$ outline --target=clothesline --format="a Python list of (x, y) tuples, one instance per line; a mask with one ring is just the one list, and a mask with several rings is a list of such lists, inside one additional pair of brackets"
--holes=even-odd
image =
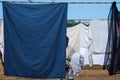
[[(51, 4), (58, 3), (62, 3), (75, 4), (112, 4), (114, 2), (53, 2), (55, 1), (49, 2), (31, 2), (27, 1), (29, 2), (25, 1), (0, 1), (1, 2), (9, 2), (18, 3), (27, 4), (31, 3), (32, 4)], [(116, 2), (116, 4), (120, 4), (120, 2)]]

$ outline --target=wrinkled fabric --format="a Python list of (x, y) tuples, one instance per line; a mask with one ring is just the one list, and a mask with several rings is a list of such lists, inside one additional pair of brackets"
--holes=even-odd
[(113, 2), (111, 7), (110, 10), (108, 18), (108, 31), (109, 29), (108, 34), (108, 39), (107, 43), (106, 52), (105, 56), (103, 69), (108, 69), (109, 75), (113, 75), (120, 72), (120, 11), (117, 9), (116, 2)]
[(65, 65), (66, 47), (66, 32), (67, 12), (67, 4), (18, 4), (3, 2), (4, 25), (4, 63), (5, 61), (4, 73), (5, 75), (14, 76), (29, 77), (52, 78), (64, 78), (65, 76), (65, 69), (66, 63)]
[(80, 27), (79, 31), (80, 29), (80, 41), (79, 45), (80, 43), (80, 48), (87, 48), (88, 50), (89, 44), (89, 40), (88, 35), (89, 27), (88, 27), (81, 23)]
[(75, 52), (79, 52), (80, 44), (80, 27), (81, 23), (79, 24), (71, 27), (67, 27), (67, 35), (69, 38), (69, 44), (68, 45), (72, 47), (75, 51)]
[(82, 57), (79, 53), (75, 53), (71, 56), (71, 60), (69, 64), (70, 68), (68, 72), (68, 77), (69, 79), (73, 79), (78, 76), (78, 74), (81, 70), (82, 65), (83, 67), (83, 55)]
[[(89, 50), (88, 48), (89, 52), (89, 62), (91, 67), (93, 64), (94, 63), (96, 63), (94, 59), (93, 61), (93, 55), (97, 57), (96, 58), (98, 57), (96, 56), (97, 54), (102, 55), (101, 58), (101, 59), (99, 63), (97, 64), (100, 64), (104, 62), (104, 60), (102, 58), (104, 58), (104, 56), (106, 49), (107, 42), (108, 36), (108, 27), (107, 20), (94, 20), (90, 21), (90, 22), (88, 34), (89, 40)], [(98, 58), (100, 58), (99, 56)]]
[(92, 53), (90, 54), (95, 53), (105, 53), (107, 43), (108, 35), (108, 25), (107, 20), (92, 20), (91, 22), (90, 20), (89, 30), (89, 34), (88, 35), (90, 39), (89, 41), (91, 40), (90, 44), (89, 42), (90, 45), (91, 47), (92, 45), (93, 50), (92, 48)]
[(88, 64), (92, 64), (89, 62), (91, 62), (91, 58), (90, 60), (88, 55), (89, 55), (88, 47), (89, 49), (89, 39), (88, 35), (90, 34), (88, 34), (89, 28), (90, 27), (88, 27), (83, 24), (80, 26), (80, 49), (79, 47), (80, 51), (79, 49), (80, 53), (79, 51), (80, 55), (82, 55), (84, 58), (84, 65)]
[(67, 45), (66, 52), (66, 60), (69, 60), (70, 62), (71, 57), (75, 52), (75, 51), (72, 47), (68, 46)]

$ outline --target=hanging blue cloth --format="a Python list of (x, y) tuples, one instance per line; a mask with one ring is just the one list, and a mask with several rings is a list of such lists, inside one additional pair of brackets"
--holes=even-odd
[(5, 2), (3, 2), (4, 25), (4, 60), (5, 64), (4, 69), (4, 73), (5, 75), (14, 76), (28, 77), (43, 78), (61, 78), (65, 77), (65, 64), (66, 46), (66, 32), (67, 12), (67, 5), (66, 3), (62, 4), (17, 4)]

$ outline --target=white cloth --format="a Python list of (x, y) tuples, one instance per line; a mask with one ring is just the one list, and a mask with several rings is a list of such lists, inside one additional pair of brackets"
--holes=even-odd
[[(80, 53), (79, 51), (80, 55), (84, 56), (84, 65), (89, 64), (92, 64), (93, 63), (91, 57), (92, 59), (91, 54), (89, 57), (89, 51), (88, 50), (90, 43), (91, 40), (90, 39), (88, 36), (89, 27), (88, 27), (84, 25), (83, 24), (80, 28)], [(89, 40), (90, 40), (90, 41), (89, 42)], [(91, 66), (92, 65), (90, 65), (90, 66)]]
[(104, 58), (105, 54), (93, 54), (92, 56), (93, 60), (93, 64), (99, 65), (103, 65), (104, 63)]
[(80, 48), (88, 48), (89, 44), (88, 33), (89, 27), (86, 26), (82, 24), (80, 27)]
[(93, 65), (91, 64), (98, 65), (103, 65), (104, 61), (104, 58), (105, 54), (92, 54), (91, 58), (92, 56), (92, 62), (94, 63), (90, 64), (89, 60), (89, 52), (87, 48), (80, 48), (80, 55), (83, 55), (84, 59), (84, 66), (89, 64), (91, 66)]
[[(71, 44), (73, 48), (74, 47), (77, 52), (78, 53), (83, 56), (84, 56), (84, 65), (89, 64), (91, 67), (94, 64), (103, 65), (104, 59), (104, 54), (102, 53), (106, 53), (105, 52), (107, 41), (108, 31), (107, 20), (94, 20), (90, 22), (90, 26), (88, 27), (81, 23), (73, 27), (67, 28), (67, 34), (70, 40), (69, 46), (70, 45), (71, 47)], [(93, 53), (99, 53), (98, 55)], [(77, 48), (76, 48), (73, 46), (77, 46)], [(80, 50), (78, 50), (76, 49), (78, 49)]]
[(66, 49), (66, 64), (69, 65), (69, 61), (71, 60), (71, 56), (75, 53), (75, 50), (71, 47), (68, 45)]
[(69, 44), (67, 44), (74, 48), (75, 52), (79, 52), (80, 42), (80, 26), (83, 24), (81, 23), (77, 25), (72, 27), (67, 27), (67, 35), (69, 39)]
[(82, 62), (83, 59), (82, 59), (80, 54), (79, 53), (75, 53), (71, 56), (71, 60), (69, 64), (70, 66), (70, 68), (68, 72), (68, 77), (69, 79), (73, 79), (78, 76), (78, 72), (80, 72), (81, 68), (81, 67), (83, 64), (82, 65), (83, 60)]
[[(91, 51), (92, 49), (92, 54), (93, 52), (96, 53), (105, 53), (107, 43), (108, 35), (108, 25), (107, 20), (93, 20), (90, 22), (89, 29), (89, 36), (90, 40), (89, 39), (90, 43), (90, 48), (92, 48)], [(93, 41), (90, 41), (91, 39)]]
[[(88, 35), (89, 39), (89, 57), (88, 55), (89, 59), (89, 63), (91, 67), (95, 62), (94, 63), (93, 59), (94, 61), (93, 54), (97, 54), (97, 53), (102, 55), (105, 56), (103, 55), (105, 52), (107, 43), (108, 35), (108, 25), (107, 20), (93, 20), (90, 22)], [(104, 59), (101, 60), (101, 58), (99, 62), (101, 62), (98, 64), (101, 64), (102, 63)], [(97, 57), (100, 58), (100, 56)]]
[(75, 50), (71, 47), (68, 45), (66, 49), (66, 59), (69, 60), (71, 59), (71, 57), (75, 52)]
[(81, 54), (84, 58), (84, 65), (88, 65), (89, 64), (89, 60), (88, 57), (89, 53), (88, 48), (80, 48), (80, 56)]
[[(83, 55), (85, 60), (84, 59), (84, 64), (88, 64), (89, 63), (88, 59), (89, 58), (90, 58), (92, 57), (88, 57), (88, 53), (89, 41), (88, 35), (89, 27), (85, 26), (85, 25), (81, 23), (77, 25), (72, 27), (68, 27), (67, 30), (67, 36), (68, 36), (70, 40), (69, 41), (69, 45), (73, 47), (75, 48), (73, 49), (77, 50), (75, 51), (81, 55)], [(92, 63), (91, 61), (90, 63)], [(89, 59), (90, 60), (92, 59)]]

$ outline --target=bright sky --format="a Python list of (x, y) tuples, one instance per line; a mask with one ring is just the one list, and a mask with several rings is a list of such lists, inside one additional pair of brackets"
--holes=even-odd
[[(68, 19), (107, 19), (111, 4), (69, 4), (68, 7)], [(114, 2), (112, 1), (120, 2), (120, 0), (56, 0), (54, 1), (57, 2)], [(35, 1), (44, 2), (50, 2), (55, 0), (32, 0), (32, 1), (37, 2)], [(1, 20), (3, 16), (1, 15), (3, 15), (2, 12), (3, 14), (2, 9), (2, 5), (0, 2), (0, 18)], [(27, 0), (6, 0), (9, 1), (29, 1)], [(118, 8), (119, 10), (120, 8), (120, 4), (117, 4)], [(7, 1), (5, 0), (0, 0), (1, 1)]]

